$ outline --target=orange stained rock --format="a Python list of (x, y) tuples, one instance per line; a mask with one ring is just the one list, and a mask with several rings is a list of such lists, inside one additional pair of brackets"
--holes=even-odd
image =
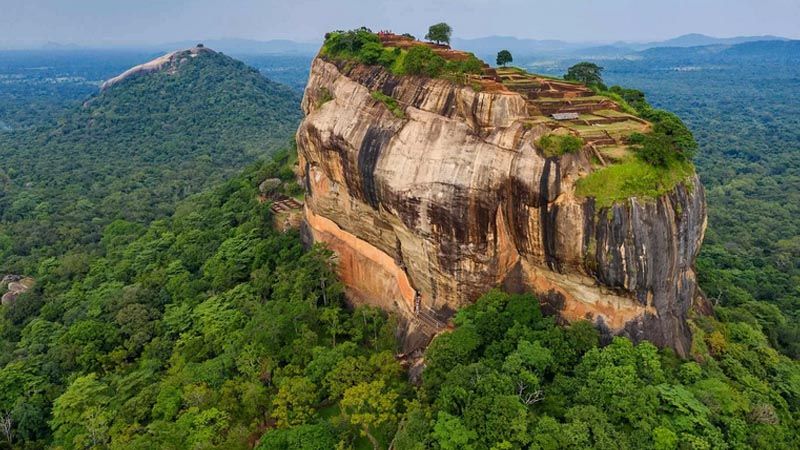
[[(657, 311), (651, 306), (644, 306), (631, 299), (611, 294), (604, 295), (600, 300), (590, 301), (588, 296), (584, 295), (579, 299), (577, 289), (572, 289), (564, 283), (558, 284), (547, 276), (560, 276), (560, 275), (536, 268), (528, 264), (523, 264), (530, 288), (535, 292), (542, 294), (553, 292), (560, 294), (564, 300), (564, 309), (559, 311), (559, 316), (569, 322), (580, 320), (596, 321), (598, 317), (602, 317), (604, 324), (614, 331), (621, 331), (627, 323), (648, 314), (656, 315)], [(596, 285), (591, 290), (600, 289)]]
[(394, 259), (374, 246), (342, 229), (334, 222), (324, 217), (316, 215), (310, 208), (306, 207), (305, 212), (306, 221), (314, 236), (314, 240), (325, 242), (339, 257), (338, 269), (341, 280), (351, 291), (351, 293), (376, 306), (390, 307), (392, 301), (402, 300), (402, 307), (408, 312), (413, 311), (416, 293), (403, 269), (397, 265)]

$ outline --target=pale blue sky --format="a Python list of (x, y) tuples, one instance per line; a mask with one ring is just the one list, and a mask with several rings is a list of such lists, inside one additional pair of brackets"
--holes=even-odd
[(64, 43), (93, 44), (126, 43), (157, 43), (183, 40), (233, 37), (263, 40), (271, 39), (318, 40), (326, 30), (366, 25), (374, 29), (389, 29), (422, 35), (428, 24), (444, 20), (452, 25), (456, 36), (465, 38), (492, 35), (508, 35), (526, 38), (608, 42), (619, 40), (642, 41), (662, 39), (693, 32), (719, 36), (775, 34), (800, 39), (800, 0), (458, 0), (407, 0), (403, 1), (309, 0), (280, 1), (264, 0), (0, 0), (0, 43), (53, 41)]

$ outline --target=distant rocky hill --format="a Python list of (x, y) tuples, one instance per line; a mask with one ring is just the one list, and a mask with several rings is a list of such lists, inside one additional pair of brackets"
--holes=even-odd
[(211, 54), (215, 52), (202, 46), (197, 46), (186, 50), (171, 52), (153, 60), (131, 68), (121, 74), (106, 81), (101, 86), (101, 92), (129, 78), (133, 77), (161, 71), (173, 74), (180, 68), (180, 65), (187, 63), (190, 58), (194, 58), (206, 54)]
[(715, 60), (737, 62), (750, 58), (766, 59), (778, 59), (795, 58), (800, 56), (800, 40), (767, 40), (765, 41), (753, 41), (734, 44), (718, 44), (688, 47), (655, 47), (639, 52), (638, 55), (643, 57), (661, 60), (695, 58), (704, 58), (710, 60)]
[(690, 33), (670, 39), (659, 41), (640, 44), (640, 48), (671, 47), (691, 47), (713, 45), (735, 45), (744, 43), (766, 41), (785, 41), (789, 39), (773, 35), (751, 36), (740, 36), (725, 38), (720, 38), (697, 33)]
[(24, 265), (46, 255), (59, 255), (77, 246), (90, 252), (103, 227), (118, 219), (142, 224), (171, 213), (177, 201), (225, 179), (256, 159), (268, 157), (274, 150), (287, 145), (300, 118), (300, 96), (294, 90), (264, 78), (258, 71), (230, 57), (206, 48), (195, 47), (170, 53), (126, 71), (104, 83), (102, 89), (79, 106), (59, 118), (56, 126), (0, 133), (0, 145), (3, 149), (3, 167), (9, 175), (0, 198), (0, 238), (8, 235), (14, 242), (9, 258), (1, 258), (3, 267), (10, 272), (30, 272)]

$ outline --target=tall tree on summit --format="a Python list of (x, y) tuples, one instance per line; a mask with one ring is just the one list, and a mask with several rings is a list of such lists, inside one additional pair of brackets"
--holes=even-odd
[(500, 50), (497, 55), (496, 62), (498, 66), (501, 65), (505, 67), (508, 63), (513, 62), (513, 57), (509, 50)]
[(452, 28), (446, 23), (443, 22), (430, 26), (428, 32), (425, 37), (425, 39), (435, 42), (438, 44), (444, 43), (449, 45), (451, 37), (452, 32)]
[(570, 67), (564, 77), (565, 80), (573, 81), (577, 81), (589, 86), (597, 85), (598, 86), (603, 86), (603, 81), (601, 75), (604, 68), (589, 62), (581, 62)]

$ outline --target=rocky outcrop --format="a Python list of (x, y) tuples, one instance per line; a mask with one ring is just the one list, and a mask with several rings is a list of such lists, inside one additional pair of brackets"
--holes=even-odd
[(4, 306), (8, 306), (14, 303), (19, 295), (23, 294), (29, 290), (35, 283), (32, 278), (19, 275), (5, 275), (0, 281), (0, 292), (5, 292), (0, 299), (0, 305)]
[(100, 89), (104, 91), (130, 78), (164, 70), (168, 71), (172, 71), (176, 70), (178, 66), (186, 61), (190, 58), (194, 58), (203, 53), (215, 53), (211, 50), (202, 46), (198, 46), (189, 49), (171, 52), (148, 62), (131, 68), (121, 74), (102, 83)]
[[(703, 236), (706, 218), (703, 188), (695, 176), (656, 200), (632, 198), (611, 207), (596, 208), (593, 199), (575, 196), (575, 181), (594, 170), (589, 150), (547, 159), (534, 143), (550, 129), (530, 123), (524, 97), (510, 91), (480, 92), (447, 81), (394, 76), (381, 68), (333, 62), (318, 58), (314, 60), (302, 107), (306, 116), (296, 133), (302, 180), (306, 189), (305, 218), (308, 238), (326, 243), (338, 255), (341, 276), (352, 302), (375, 304), (404, 316), (407, 350), (424, 344), (459, 307), (466, 305), (496, 285), (512, 291), (535, 291), (546, 310), (567, 321), (589, 319), (606, 332), (673, 347), (679, 354), (687, 354), (691, 336), (685, 320), (698, 292), (693, 267)], [(371, 93), (377, 91), (393, 97), (404, 110), (400, 117)]]

